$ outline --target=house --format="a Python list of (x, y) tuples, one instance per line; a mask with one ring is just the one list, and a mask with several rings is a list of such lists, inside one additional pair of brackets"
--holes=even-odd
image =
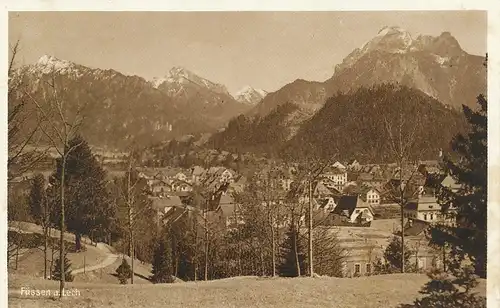
[[(440, 204), (438, 204), (436, 197), (427, 195), (420, 195), (419, 197), (412, 200), (407, 203), (404, 209), (404, 216), (412, 220), (418, 220), (430, 223), (444, 222), (449, 223), (453, 223), (454, 219), (442, 213)], [(450, 213), (456, 210), (453, 208), (449, 208)]]
[(360, 169), (362, 167), (360, 163), (355, 159), (350, 160), (347, 164), (347, 169), (351, 170), (355, 170), (355, 171)]
[(178, 207), (182, 207), (182, 203), (179, 197), (177, 196), (161, 196), (157, 197), (149, 197), (149, 198), (152, 202), (152, 208), (157, 211), (157, 221), (158, 223), (165, 220), (163, 219), (168, 216), (174, 208)]
[(363, 186), (361, 190), (362, 191), (360, 195), (363, 201), (367, 202), (369, 205), (374, 206), (380, 205), (381, 195), (380, 191), (376, 188)]
[(192, 191), (192, 185), (189, 183), (185, 181), (177, 179), (173, 179), (171, 183), (171, 191), (182, 192), (187, 192)]
[(149, 186), (148, 184), (149, 191), (152, 195), (156, 196), (158, 195), (172, 192), (172, 188), (170, 184), (167, 181), (163, 180), (158, 180), (154, 179), (150, 181), (149, 182)]
[(194, 166), (191, 170), (191, 180), (193, 183), (197, 183), (201, 178), (201, 177), (205, 171), (205, 170), (203, 167), (199, 166)]
[(330, 212), (336, 207), (336, 203), (333, 197), (326, 197), (328, 198), (323, 198), (319, 199), (315, 198), (312, 199), (313, 205), (313, 210), (318, 211), (322, 211), (326, 213)]
[(414, 251), (414, 255), (411, 257), (410, 262), (416, 265), (420, 271), (425, 271), (434, 268), (438, 268), (442, 266), (442, 253), (436, 249), (429, 246), (429, 243), (425, 233), (432, 224), (429, 222), (416, 219), (410, 219), (404, 227), (404, 231), (406, 244)]
[(334, 186), (338, 191), (342, 190), (344, 186), (347, 181), (347, 171), (334, 167), (331, 168), (327, 168), (320, 177), (325, 178), (333, 182)]
[(187, 182), (188, 178), (183, 172), (179, 172), (175, 174), (174, 179), (176, 179), (180, 181)]
[(245, 224), (241, 210), (239, 205), (237, 204), (229, 193), (224, 193), (226, 194), (222, 194), (219, 205), (219, 207), (217, 210), (222, 216), (223, 222), (227, 230), (231, 230), (235, 228), (240, 225)]
[(357, 178), (356, 180), (359, 185), (364, 186), (370, 186), (381, 190), (385, 182), (385, 180), (382, 175), (381, 175), (377, 173), (360, 173)]
[(357, 195), (350, 196), (344, 195), (336, 200), (336, 205), (331, 213), (345, 218), (344, 221), (353, 224), (358, 224), (362, 225), (369, 224), (374, 218), (374, 214), (373, 210), (369, 204), (365, 202)]
[(236, 173), (231, 171), (231, 170), (224, 167), (210, 167), (209, 169), (205, 170), (206, 171), (202, 174), (201, 179), (203, 182), (210, 182), (229, 183), (234, 182)]

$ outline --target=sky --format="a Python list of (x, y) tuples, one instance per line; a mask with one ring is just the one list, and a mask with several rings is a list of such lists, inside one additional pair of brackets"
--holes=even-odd
[(484, 55), (486, 51), (487, 18), (485, 12), (472, 11), (338, 12), (9, 12), (9, 44), (20, 40), (21, 49), (17, 59), (20, 64), (34, 63), (45, 54), (91, 67), (104, 69), (111, 68), (128, 75), (136, 75), (149, 79), (165, 76), (173, 66), (184, 67), (205, 78), (225, 85), (233, 93), (247, 85), (273, 92), (296, 79), (324, 81), (333, 75), (335, 65), (340, 63), (354, 49), (360, 47), (374, 36), (385, 26), (399, 26), (410, 32), (413, 37), (423, 34), (436, 36), (447, 31), (457, 38), (463, 49), (471, 54)]

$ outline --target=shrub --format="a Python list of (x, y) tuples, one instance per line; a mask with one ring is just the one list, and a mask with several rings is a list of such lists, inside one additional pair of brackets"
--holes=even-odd
[[(65, 279), (65, 281), (72, 282), (74, 278), (73, 274), (72, 276), (71, 264), (68, 259), (66, 254), (65, 253), (64, 259)], [(52, 273), (52, 280), (60, 280), (61, 276), (60, 267), (60, 262), (58, 257), (54, 262), (54, 267)]]
[(128, 279), (131, 278), (132, 274), (132, 271), (130, 266), (125, 258), (124, 259), (123, 257), (122, 262), (118, 268), (116, 270), (117, 275), (120, 282), (120, 284), (127, 284)]

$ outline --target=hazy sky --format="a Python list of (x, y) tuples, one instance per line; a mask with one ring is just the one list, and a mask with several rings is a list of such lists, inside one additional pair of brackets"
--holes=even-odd
[(486, 54), (486, 34), (487, 24), (486, 13), (477, 11), (458, 11), (434, 12), (195, 12), (10, 12), (9, 17), (9, 41), (21, 40), (20, 62), (26, 64), (32, 63), (45, 54), (51, 55), (91, 67), (111, 68), (126, 74), (135, 74), (148, 79), (164, 75), (174, 66), (183, 66), (208, 79), (224, 84), (233, 93), (246, 85), (273, 91), (298, 78), (323, 81), (333, 74), (335, 66), (355, 48), (359, 47), (374, 36), (383, 26), (399, 26), (407, 30), (415, 37), (420, 34), (438, 35), (445, 31), (451, 32), (467, 52), (482, 55)]

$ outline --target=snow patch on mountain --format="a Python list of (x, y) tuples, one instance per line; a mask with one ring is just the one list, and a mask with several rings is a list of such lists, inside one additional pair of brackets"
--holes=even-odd
[(75, 77), (81, 77), (82, 74), (75, 63), (65, 60), (61, 60), (53, 56), (47, 55), (43, 55), (35, 64), (30, 66), (30, 72), (33, 73), (45, 74), (58, 73), (64, 75), (71, 75)]
[(230, 95), (227, 89), (224, 85), (216, 83), (201, 77), (187, 69), (182, 67), (173, 67), (168, 73), (165, 77), (155, 78), (151, 81), (152, 85), (157, 88), (166, 83), (168, 84), (177, 86), (177, 87), (190, 84), (209, 89), (211, 91), (221, 94)]
[(235, 93), (234, 98), (238, 101), (242, 103), (253, 105), (254, 105), (261, 101), (268, 93), (264, 90), (260, 89), (256, 89), (250, 86), (246, 86), (241, 89)]
[(446, 56), (454, 54), (459, 54), (463, 51), (454, 37), (448, 32), (443, 32), (440, 36), (436, 37), (425, 35), (420, 35), (414, 40), (409, 32), (399, 27), (393, 26), (383, 28), (378, 32), (376, 36), (349, 54), (343, 61), (343, 62), (335, 67), (335, 72), (337, 73), (351, 67), (362, 57), (374, 51), (379, 51), (390, 54), (404, 54), (412, 52), (417, 52), (424, 51), (432, 53), (437, 56), (436, 62), (442, 65), (450, 58)]
[(445, 63), (449, 62), (450, 58), (448, 57), (444, 57), (434, 54), (433, 55), (436, 63), (441, 64), (439, 65), (444, 66)]

